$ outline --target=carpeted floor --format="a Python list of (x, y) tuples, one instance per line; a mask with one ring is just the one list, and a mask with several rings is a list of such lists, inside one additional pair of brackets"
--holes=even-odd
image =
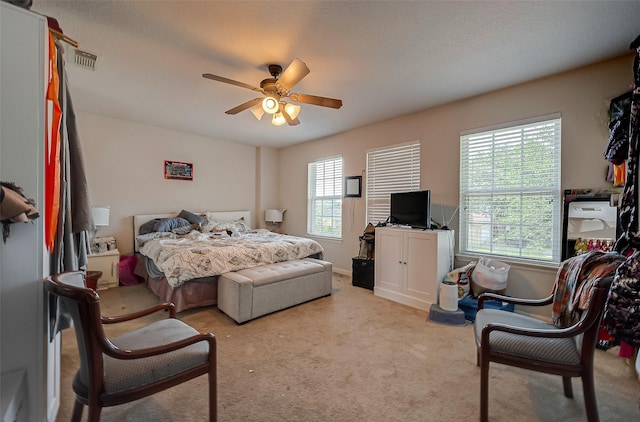
[[(215, 333), (218, 339), (218, 418), (220, 422), (331, 421), (347, 422), (370, 421), (471, 421), (479, 418), (479, 374), (471, 325), (461, 327), (442, 325), (427, 320), (427, 313), (373, 295), (371, 291), (352, 286), (350, 277), (334, 274), (332, 296), (320, 299), (239, 325), (214, 307), (182, 312), (178, 317), (200, 330)], [(492, 421), (586, 421), (580, 379), (573, 379), (575, 399), (568, 399), (563, 396), (561, 378), (494, 364), (491, 368), (489, 415)], [(129, 404), (102, 410), (102, 421), (207, 421), (206, 380), (204, 376), (174, 388)], [(601, 421), (640, 421), (639, 401), (640, 384), (634, 372), (613, 348), (606, 352), (598, 350), (596, 354), (596, 386)], [(143, 285), (100, 291), (103, 314), (114, 315), (132, 312), (157, 302), (157, 298)], [(56, 421), (69, 421), (74, 398), (69, 384), (78, 365), (75, 338), (72, 329), (63, 332), (61, 397), (62, 401)]]

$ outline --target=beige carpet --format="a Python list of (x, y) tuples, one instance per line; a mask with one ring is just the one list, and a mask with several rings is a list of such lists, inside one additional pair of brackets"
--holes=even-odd
[[(475, 349), (471, 325), (456, 328), (427, 321), (427, 313), (374, 296), (371, 291), (353, 286), (349, 277), (334, 275), (333, 295), (239, 325), (215, 308), (185, 311), (178, 316), (200, 330), (214, 332), (218, 339), (218, 414), (220, 422), (323, 421), (460, 421), (479, 420), (479, 370), (475, 363)], [(561, 378), (494, 364), (490, 371), (490, 420), (495, 421), (585, 421), (581, 381), (573, 379), (575, 399), (563, 397)], [(103, 409), (102, 421), (206, 421), (206, 376), (174, 388), (126, 405)], [(596, 354), (596, 385), (601, 421), (640, 421), (639, 401), (640, 385), (632, 369), (617, 354), (617, 347), (605, 352), (598, 350)], [(112, 315), (130, 312), (157, 302), (156, 298), (143, 284), (100, 292), (103, 314)], [(62, 401), (57, 421), (69, 421), (74, 398), (70, 387), (71, 379), (77, 367), (74, 331), (66, 330), (63, 336), (62, 365)]]

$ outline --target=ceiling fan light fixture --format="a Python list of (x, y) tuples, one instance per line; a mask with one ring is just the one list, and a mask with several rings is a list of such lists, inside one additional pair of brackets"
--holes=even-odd
[(284, 107), (285, 112), (289, 115), (291, 119), (296, 119), (300, 111), (300, 106), (288, 103), (286, 103)]
[(279, 103), (279, 99), (276, 95), (270, 94), (265, 97), (262, 102), (262, 107), (265, 112), (269, 114), (273, 114), (277, 112), (278, 112), (280, 104)]
[(276, 126), (281, 126), (285, 124), (286, 122), (286, 120), (282, 113), (283, 112), (278, 112), (274, 114), (273, 113), (272, 124)]

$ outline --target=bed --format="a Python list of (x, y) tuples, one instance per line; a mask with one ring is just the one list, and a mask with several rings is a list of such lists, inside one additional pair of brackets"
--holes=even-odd
[[(137, 258), (135, 273), (144, 279), (153, 293), (163, 301), (174, 302), (177, 311), (217, 304), (218, 276), (222, 274), (288, 260), (295, 260), (307, 257), (322, 258), (323, 248), (319, 243), (311, 239), (274, 233), (264, 229), (254, 229), (250, 228), (251, 216), (250, 211), (234, 211), (193, 213), (185, 210), (179, 213), (134, 215), (134, 246)], [(179, 222), (181, 218), (189, 223)]]

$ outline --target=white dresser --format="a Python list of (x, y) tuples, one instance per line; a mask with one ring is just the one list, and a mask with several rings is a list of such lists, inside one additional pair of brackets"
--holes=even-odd
[(438, 301), (438, 286), (451, 268), (453, 256), (453, 244), (454, 232), (445, 230), (427, 230), (385, 227), (376, 228), (375, 240), (376, 256), (374, 287), (374, 294), (410, 306), (424, 310), (429, 310), (430, 306)]

